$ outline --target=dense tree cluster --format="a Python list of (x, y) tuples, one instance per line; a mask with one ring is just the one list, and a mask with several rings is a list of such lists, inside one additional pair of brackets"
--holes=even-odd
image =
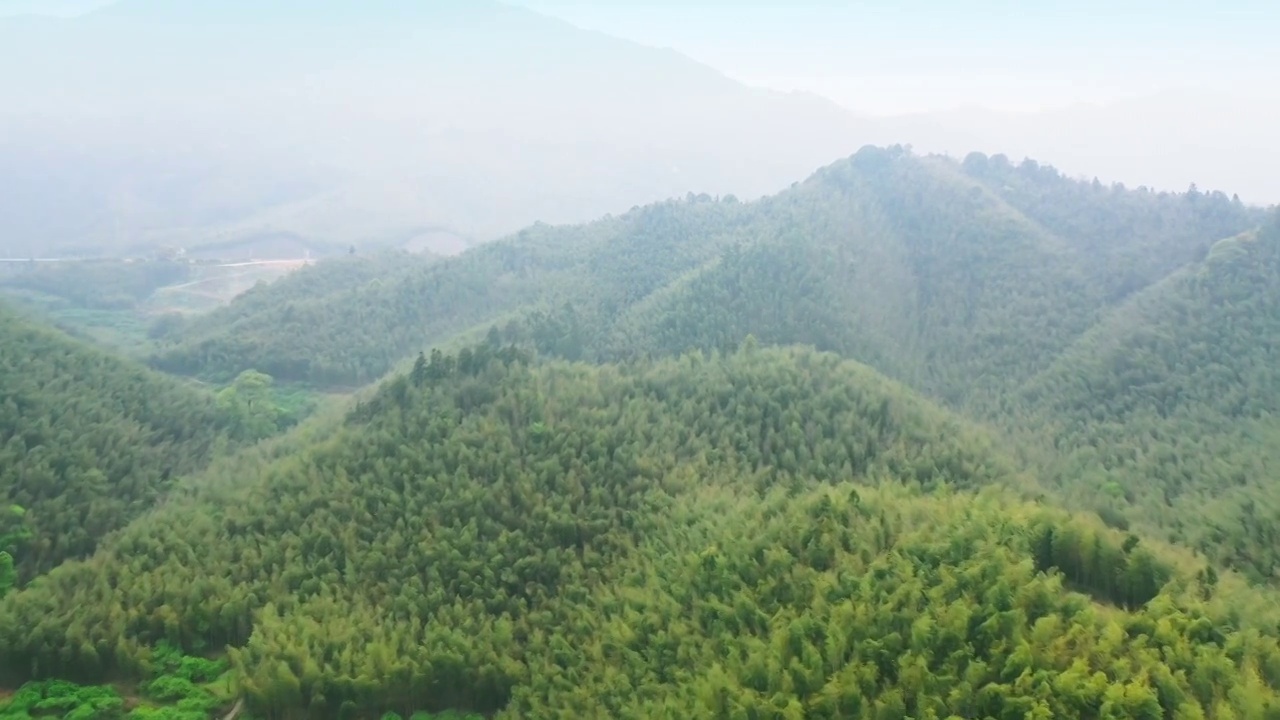
[(252, 712), (268, 717), (351, 717), (457, 709), (515, 717), (776, 717), (1223, 717), (1275, 711), (1280, 657), (1272, 625), (1229, 625), (1230, 606), (1201, 581), (1173, 579), (1176, 564), (1114, 531), (1012, 499), (1025, 482), (985, 437), (866, 368), (810, 351), (760, 349), (749, 339), (738, 351), (605, 366), (530, 364), (528, 354), (490, 341), (450, 357), (438, 353), (361, 405), (329, 439), (273, 461), (236, 489), (179, 498), (134, 523), (91, 559), (68, 563), (0, 603), (0, 661), (5, 679), (57, 676), (86, 681), (146, 670), (156, 642), (192, 649), (230, 645), (229, 662)]
[(0, 508), (0, 599), (17, 584), (18, 576), (13, 554), (18, 546), (30, 538), (30, 532), (25, 523), (25, 509), (16, 505), (11, 505), (6, 508)]
[(638, 209), (628, 215), (578, 227), (559, 228), (537, 225), (507, 240), (484, 245), (459, 257), (432, 262), (408, 261), (395, 271), (349, 289), (325, 294), (311, 289), (307, 276), (299, 275), (288, 284), (272, 284), (183, 329), (175, 346), (163, 348), (154, 359), (156, 368), (226, 380), (251, 367), (285, 381), (300, 380), (323, 386), (361, 386), (382, 376), (399, 360), (413, 355), (429, 343), (540, 303), (585, 298), (596, 313), (614, 313), (715, 255), (715, 244), (708, 239), (727, 235), (745, 206), (695, 198)]
[[(225, 309), (158, 328), (155, 367), (226, 384), (207, 394), (0, 314), (0, 604), (0, 688), (22, 688), (0, 716), (201, 719), (240, 700), (252, 718), (399, 718), (451, 712), (513, 718), (1280, 718), (1280, 612), (1271, 582), (1280, 575), (1280, 508), (1267, 485), (1280, 461), (1280, 222), (1219, 193), (1158, 193), (1073, 180), (1041, 165), (973, 154), (962, 162), (870, 147), (778, 195), (752, 204), (693, 195), (578, 227), (538, 227), (446, 260), (391, 253), (331, 260), (251, 291)], [(241, 449), (291, 423), (271, 377), (315, 385), (360, 387), (397, 367), (404, 372), (285, 437)], [(97, 682), (132, 678), (146, 703)]]
[(1280, 579), (1280, 508), (1270, 485), (1280, 464), (1280, 272), (1280, 215), (1275, 216), (1257, 233), (1219, 242), (1204, 260), (1134, 298), (1087, 335), (1052, 368), (1009, 401), (1008, 415), (1051, 445), (1044, 453), (1054, 479), (1077, 504), (1109, 508), (1114, 516), (1131, 518), (1147, 529), (1159, 529), (1260, 581)]
[(1213, 243), (1263, 222), (1264, 210), (1249, 207), (1219, 191), (1204, 193), (1192, 188), (1186, 193), (1153, 192), (1145, 188), (1129, 189), (1118, 183), (1105, 186), (1097, 181), (1086, 183), (1064, 176), (1055, 169), (1028, 159), (1015, 165), (1002, 155), (987, 157), (974, 152), (961, 164), (965, 173), (980, 180), (1007, 203), (1075, 247), (1085, 250), (1090, 276), (1103, 283), (1114, 298), (1125, 296), (1162, 278), (1186, 264), (1202, 259)]
[[(212, 395), (27, 322), (0, 306), (0, 508), (16, 505), (26, 509), (23, 521), (30, 536), (14, 555), (22, 576), (28, 578), (69, 558), (89, 554), (104, 535), (122, 527), (158, 501), (174, 478), (202, 467), (219, 448), (242, 438), (235, 417), (219, 409)], [(4, 534), (6, 519), (0, 517), (0, 535)]]
[(1030, 163), (1016, 168), (992, 158), (979, 173), (974, 164), (869, 147), (777, 196), (750, 204), (693, 196), (577, 227), (536, 226), (516, 236), (437, 263), (407, 263), (375, 280), (356, 274), (339, 291), (320, 293), (323, 278), (302, 276), (261, 289), (187, 328), (155, 358), (159, 368), (226, 379), (250, 367), (280, 378), (336, 385), (359, 385), (381, 376), (398, 360), (477, 324), (504, 323), (533, 313), (559, 313), (568, 302), (585, 333), (566, 349), (583, 357), (606, 359), (731, 345), (750, 331), (768, 345), (802, 341), (862, 360), (958, 406), (990, 402), (1014, 383), (1041, 372), (1112, 305), (1194, 258), (1213, 242), (1256, 225), (1258, 212), (1215, 196), (1098, 188)]

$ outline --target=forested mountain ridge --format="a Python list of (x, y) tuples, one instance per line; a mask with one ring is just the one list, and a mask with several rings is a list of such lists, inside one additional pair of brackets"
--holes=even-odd
[(228, 456), (104, 541), (89, 558), (69, 560), (0, 600), (0, 685), (57, 676), (84, 682), (155, 677), (156, 655), (207, 653), (230, 678), (214, 696), (192, 685), (200, 719), (242, 697), (252, 716), (350, 718), (453, 710), (516, 717), (980, 717), (1219, 718), (1280, 716), (1280, 597), (1266, 582), (1274, 572), (1275, 513), (1267, 493), (1274, 429), (1280, 222), (1219, 193), (1162, 194), (1071, 180), (1036, 164), (972, 155), (963, 162), (869, 147), (776, 196), (752, 203), (694, 195), (580, 226), (538, 226), (450, 259), (374, 256), (324, 261), (210, 314), (158, 328), (157, 368), (224, 381), (249, 368), (321, 385), (363, 385), (396, 366), (406, 371), (359, 395), (348, 412), (258, 452)]
[(249, 711), (267, 716), (352, 717), (451, 708), (515, 717), (734, 717), (815, 718), (946, 717), (1268, 717), (1277, 710), (1280, 662), (1273, 618), (1250, 590), (1183, 569), (1196, 566), (1103, 528), (1011, 497), (1024, 481), (988, 438), (865, 367), (811, 351), (756, 348), (602, 367), (553, 362), (532, 366), (519, 348), (488, 342), (450, 356), (435, 354), (358, 406), (332, 438), (235, 481), (238, 491), (184, 497), (134, 523), (88, 561), (69, 563), (0, 602), (0, 666), (6, 679), (55, 674), (87, 680), (136, 671), (162, 639), (189, 649), (227, 644)]
[[(622, 307), (712, 257), (719, 239), (731, 236), (743, 223), (751, 206), (696, 198), (657, 204), (583, 226), (533, 226), (506, 240), (487, 244), (455, 257), (431, 262), (409, 261), (401, 268), (363, 284), (327, 294), (306, 289), (318, 275), (298, 275), (287, 285), (272, 285), (193, 322), (174, 335), (174, 345), (161, 350), (153, 361), (156, 367), (171, 372), (226, 377), (251, 366), (281, 379), (338, 385), (361, 385), (381, 377), (394, 363), (425, 348), (429, 342), (543, 303), (587, 299), (600, 308)], [(314, 300), (300, 296), (312, 292)]]
[(1044, 374), (1030, 382), (1005, 406), (1013, 421), (1028, 426), (1058, 450), (1050, 474), (1076, 504), (1102, 507), (1118, 518), (1128, 516), (1145, 529), (1159, 528), (1172, 539), (1189, 545), (1263, 582), (1280, 578), (1280, 558), (1275, 548), (1280, 535), (1280, 509), (1271, 486), (1280, 471), (1280, 246), (1280, 213), (1275, 214), (1257, 231), (1217, 243), (1205, 258), (1134, 297), (1081, 339)]
[(152, 324), (152, 335), (160, 340), (177, 335), (198, 335), (205, 326), (233, 326), (273, 311), (283, 311), (286, 317), (291, 317), (310, 304), (339, 301), (343, 296), (352, 295), (371, 284), (383, 284), (396, 275), (426, 267), (439, 258), (429, 254), (415, 254), (398, 251), (383, 251), (370, 256), (354, 255), (325, 258), (297, 269), (272, 282), (260, 282), (234, 298), (234, 303), (217, 307), (208, 312), (192, 314), (180, 317), (166, 316)]
[[(915, 158), (897, 149), (867, 149), (847, 161), (824, 168), (807, 183), (774, 200), (772, 241), (750, 244), (708, 268), (705, 276), (621, 319), (609, 344), (614, 350), (668, 353), (753, 333), (766, 342), (804, 342), (860, 359), (955, 406), (985, 408), (1048, 365), (1119, 300), (1203, 254), (1213, 242), (1256, 225), (1263, 215), (1221, 195), (1166, 195), (1073, 181), (1029, 160), (1016, 168), (1001, 158), (969, 157), (962, 166), (940, 158)], [(1071, 209), (1067, 215), (1054, 216), (1059, 203)], [(695, 314), (681, 309), (706, 308)]]
[[(21, 578), (30, 578), (65, 560), (90, 554), (104, 535), (123, 527), (157, 502), (177, 476), (200, 469), (220, 449), (254, 437), (235, 407), (219, 404), (213, 395), (114, 356), (22, 319), (0, 305), (0, 507), (18, 506), (26, 511), (19, 519), (26, 537), (15, 554)], [(0, 521), (0, 536), (13, 518), (6, 514)]]
[(802, 342), (846, 353), (957, 405), (990, 401), (1014, 382), (1030, 379), (1120, 300), (1198, 256), (1213, 242), (1255, 226), (1262, 214), (1218, 194), (1160, 194), (1073, 181), (1034, 163), (1012, 166), (999, 157), (958, 163), (938, 157), (917, 157), (899, 148), (866, 148), (777, 196), (750, 204), (699, 196), (652, 206), (581, 227), (539, 226), (426, 268), (410, 268), (353, 292), (308, 305), (304, 315), (287, 316), (288, 294), (265, 290), (275, 301), (261, 312), (230, 322), (235, 306), (199, 322), (157, 355), (156, 365), (169, 371), (217, 376), (255, 367), (289, 379), (351, 384), (377, 378), (396, 361), (465, 328), (489, 322), (509, 326), (509, 336), (537, 334), (539, 318), (577, 339), (553, 344), (572, 357), (614, 358), (725, 345), (753, 332), (764, 342)]

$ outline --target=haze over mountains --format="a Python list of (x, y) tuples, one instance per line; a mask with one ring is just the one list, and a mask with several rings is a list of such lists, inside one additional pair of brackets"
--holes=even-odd
[[(1214, 193), (1161, 194), (1069, 180), (1047, 167), (972, 154), (964, 162), (867, 147), (783, 193), (752, 204), (694, 196), (580, 226), (540, 226), (442, 261), (395, 254), (334, 258), (243, 296), (225, 309), (167, 327), (175, 369), (229, 377), (249, 362), (320, 384), (366, 367), (366, 378), (420, 352), (411, 365), (283, 436), (240, 451), (228, 441), (274, 433), (275, 400), (251, 369), (213, 397), (10, 315), (0, 315), (6, 443), (5, 501), (28, 503), (0, 517), (0, 672), (0, 716), (204, 720), (240, 709), (255, 717), (586, 717), (958, 717), (1265, 718), (1280, 712), (1280, 604), (1275, 546), (1280, 517), (1270, 485), (1280, 400), (1274, 381), (1280, 218)], [(108, 488), (128, 489), (130, 503), (93, 502)], [(110, 276), (70, 275), (114, 295)], [(62, 417), (68, 393), (78, 393), (77, 415)], [(87, 458), (115, 458), (107, 478)], [(80, 531), (75, 518), (89, 508), (97, 524)], [(199, 432), (168, 440), (165, 426)]]
[(1183, 190), (1194, 184), (1205, 190), (1220, 190), (1239, 195), (1244, 201), (1267, 205), (1280, 202), (1280, 181), (1270, 169), (1280, 160), (1280, 146), (1269, 129), (1280, 123), (1280, 104), (1271, 90), (1249, 95), (1227, 89), (1179, 88), (1137, 93), (1132, 97), (1106, 103), (1084, 103), (1034, 112), (1004, 112), (974, 107), (884, 119), (891, 122), (901, 142), (913, 142), (919, 151), (944, 152), (959, 157), (970, 151), (1005, 154), (1014, 159), (1029, 157), (1047, 160), (1067, 174), (1168, 190)]
[[(94, 255), (216, 243), (242, 254), (289, 255), (385, 244), (450, 252), (539, 222), (579, 222), (689, 192), (750, 198), (781, 190), (821, 165), (867, 144), (909, 143), (924, 151), (1005, 153), (1016, 161), (1028, 154), (1075, 173), (1181, 190), (1194, 178), (1206, 189), (1224, 189), (1259, 203), (1280, 198), (1265, 169), (1277, 150), (1263, 130), (1275, 124), (1265, 107), (1182, 97), (1176, 102), (1027, 115), (957, 112), (902, 117), (866, 118), (815, 95), (774, 92), (746, 86), (673, 50), (645, 47), (494, 0), (451, 2), (204, 3), (121, 0), (73, 18), (15, 15), (0, 20), (0, 255)], [(1189, 143), (1191, 137), (1223, 137), (1221, 146)]]
[(487, 0), (463, 3), (159, 3), (127, 0), (74, 19), (17, 17), (0, 21), (3, 99), (3, 210), (6, 246), (19, 254), (36, 248), (202, 241), (285, 232), (315, 243), (400, 243), (439, 228), (473, 239), (487, 239), (537, 221), (579, 221), (692, 190), (753, 196), (779, 189), (832, 156), (854, 151), (868, 137), (857, 120), (829, 102), (749, 89), (671, 51), (651, 49), (573, 28), (566, 23)]
[[(495, 1), (123, 0), (77, 18), (17, 17), (0, 23), (0, 247), (10, 254), (114, 254), (118, 257), (0, 264), (0, 720), (526, 720), (534, 718), (1280, 720), (1280, 214), (1199, 177), (1231, 169), (1265, 111), (1228, 121), (1224, 102), (1187, 121), (1130, 110), (1124, 131), (1105, 115), (1042, 114), (1005, 136), (991, 113), (966, 125), (935, 117), (866, 121), (815, 95), (758, 91), (676, 52), (630, 43)], [(825, 58), (860, 39), (888, 59), (939, 52), (937, 31), (987, 48), (1003, 26), (973, 3), (939, 6), (900, 36), (875, 23), (801, 35)], [(1138, 173), (1105, 179), (1015, 155), (1058, 127), (1071, 162)], [(1120, 5), (1101, 27), (1083, 0), (1049, 27), (1078, 43), (1057, 21), (1131, 40)], [(960, 143), (950, 157), (872, 141), (882, 132)], [(1199, 17), (1172, 10), (1140, 17), (1144, 31)], [(1188, 167), (1197, 174), (1173, 191), (1152, 188)], [(1103, 151), (1122, 132), (1134, 132), (1128, 156)], [(1257, 29), (1236, 19), (1237, 39), (1256, 44)], [(751, 33), (751, 19), (714, 14)]]

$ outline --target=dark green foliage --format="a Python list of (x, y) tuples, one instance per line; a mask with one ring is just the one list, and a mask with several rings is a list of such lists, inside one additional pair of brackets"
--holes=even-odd
[(6, 551), (0, 551), (0, 599), (10, 591), (17, 583), (17, 573), (12, 555)]
[(779, 195), (752, 204), (698, 197), (656, 205), (580, 227), (539, 227), (433, 264), (408, 262), (374, 280), (356, 274), (329, 294), (322, 288), (338, 282), (300, 274), (246, 296), (184, 329), (155, 360), (162, 369), (228, 380), (243, 369), (256, 368), (279, 378), (328, 385), (359, 385), (380, 376), (396, 362), (472, 326), (498, 324), (506, 339), (529, 338), (544, 352), (570, 359), (615, 359), (690, 349), (731, 348), (750, 331), (767, 344), (805, 343), (858, 359), (961, 407), (987, 407), (1016, 384), (1045, 369), (1111, 306), (1198, 255), (1211, 243), (1254, 226), (1258, 212), (1215, 197), (1094, 188), (1045, 168), (972, 171), (947, 159), (915, 157), (898, 148), (868, 148)]
[(1280, 577), (1280, 512), (1271, 483), (1280, 460), (1280, 237), (1280, 215), (1259, 232), (1217, 243), (1207, 258), (1133, 298), (1069, 350), (1051, 370), (1028, 385), (1010, 404), (1012, 419), (1025, 425), (1024, 437), (1047, 436), (1050, 446), (1042, 453), (1052, 476), (1072, 502), (1108, 507), (1149, 530), (1157, 529), (1262, 582)]
[[(332, 292), (323, 292), (326, 278), (301, 273), (247, 295), (183, 329), (179, 345), (162, 350), (153, 361), (167, 371), (227, 380), (251, 366), (285, 381), (302, 380), (321, 386), (360, 386), (385, 374), (397, 360), (412, 356), (430, 342), (545, 301), (555, 305), (566, 299), (588, 299), (595, 314), (614, 315), (671, 280), (716, 256), (719, 239), (732, 234), (746, 216), (745, 206), (696, 198), (656, 205), (586, 226), (569, 228), (535, 226), (510, 239), (484, 245), (459, 257), (436, 261), (406, 259), (394, 269), (368, 281), (356, 274)], [(335, 284), (340, 265), (333, 266)]]
[[(452, 356), (435, 355), (370, 398), (330, 439), (279, 459), (233, 489), (175, 500), (133, 524), (89, 561), (68, 563), (0, 603), (0, 659), (7, 677), (141, 672), (156, 663), (170, 669), (144, 686), (169, 698), (189, 689), (172, 649), (142, 650), (160, 638), (185, 647), (230, 645), (230, 664), (251, 711), (268, 716), (363, 717), (463, 709), (509, 717), (1076, 717), (1108, 707), (1105, 717), (1221, 717), (1275, 706), (1280, 654), (1270, 620), (1236, 626), (1232, 606), (1173, 579), (1172, 562), (1103, 527), (1011, 499), (1024, 482), (985, 437), (865, 368), (809, 351), (763, 349), (750, 339), (736, 352), (598, 367), (555, 363), (539, 366), (491, 339)], [(1066, 581), (1119, 608), (1105, 608), (1062, 587)]]
[[(220, 445), (235, 437), (234, 428), (210, 395), (21, 320), (0, 307), (0, 506), (18, 505), (26, 509), (24, 526), (30, 535), (16, 557), (20, 576), (28, 579), (68, 558), (89, 554), (104, 535), (121, 527), (157, 502), (174, 478), (202, 467)], [(7, 519), (0, 517), (0, 533), (4, 532)]]
[(1035, 550), (1036, 568), (1043, 571), (1057, 569), (1070, 582), (1100, 599), (1132, 608), (1139, 607), (1154, 598), (1172, 575), (1172, 569), (1140, 546), (1137, 537), (1129, 534), (1121, 544), (1114, 543), (1107, 534), (1079, 524), (1043, 523), (1033, 529), (1031, 543)]
[[(915, 157), (899, 149), (866, 148), (848, 160), (825, 168), (794, 190), (754, 205), (754, 223), (741, 250), (735, 248), (693, 277), (680, 279), (620, 320), (604, 347), (606, 358), (641, 352), (669, 353), (692, 347), (722, 347), (751, 333), (767, 344), (806, 343), (858, 359), (956, 406), (984, 412), (1023, 381), (1044, 370), (1124, 294), (1159, 279), (1211, 242), (1251, 227), (1260, 215), (1246, 208), (1180, 196), (1121, 191), (1074, 205), (1076, 215), (1088, 217), (1091, 233), (1062, 224), (1045, 226), (1029, 211), (1092, 192), (1087, 184), (1064, 179), (1050, 169), (1018, 183), (1020, 207), (1006, 199), (1012, 190), (1001, 177), (973, 179), (948, 160)], [(1114, 267), (1128, 268), (1137, 279), (1112, 276)]]
[(20, 546), (31, 538), (31, 533), (26, 523), (26, 510), (18, 505), (12, 505), (7, 508), (0, 508), (0, 599), (17, 584), (18, 575), (13, 556)]
[[(168, 328), (157, 365), (230, 383), (215, 405), (217, 436), (263, 437), (288, 424), (266, 371), (304, 384), (362, 384), (402, 362), (405, 370), (337, 416), (213, 465), (181, 494), (129, 523), (87, 559), (71, 561), (0, 600), (0, 681), (131, 678), (158, 709), (134, 708), (133, 717), (201, 718), (241, 700), (256, 718), (490, 717), (509, 718), (1280, 718), (1280, 622), (1273, 589), (1249, 588), (1227, 565), (1261, 584), (1280, 569), (1280, 511), (1268, 484), (1279, 461), (1280, 215), (1252, 234), (1260, 214), (1218, 194), (1164, 194), (1069, 180), (1050, 168), (975, 155), (961, 163), (869, 147), (776, 197), (749, 204), (693, 196), (573, 229), (541, 226), (450, 260), (338, 261), (256, 289), (226, 309)], [(909, 386), (986, 423), (999, 437), (912, 395)], [(8, 543), (22, 563), (41, 536)], [(84, 497), (66, 493), (43, 501), (81, 508)], [(29, 524), (10, 519), (10, 541)]]

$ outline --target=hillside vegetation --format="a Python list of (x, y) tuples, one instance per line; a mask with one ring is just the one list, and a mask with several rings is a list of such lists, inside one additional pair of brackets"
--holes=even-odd
[[(1044, 369), (1111, 306), (1205, 251), (1212, 242), (1256, 226), (1261, 214), (1218, 195), (1163, 194), (1097, 186), (1063, 178), (1051, 169), (987, 160), (984, 173), (943, 158), (914, 156), (898, 148), (867, 148), (779, 195), (753, 204), (703, 196), (651, 206), (581, 227), (538, 226), (462, 255), (303, 304), (292, 302), (301, 285), (265, 289), (257, 312), (243, 314), (236, 305), (177, 335), (154, 359), (158, 368), (216, 378), (254, 367), (281, 378), (323, 384), (359, 384), (381, 376), (396, 362), (475, 324), (499, 323), (511, 338), (538, 333), (532, 323), (552, 317), (541, 344), (574, 357), (605, 359), (732, 345), (750, 331), (766, 344), (804, 342), (867, 362), (954, 405), (984, 403)], [(1065, 220), (1050, 209), (1061, 197), (1077, 209)]]
[(1179, 573), (1182, 561), (1086, 521), (1013, 499), (1024, 481), (987, 438), (864, 367), (810, 351), (764, 350), (749, 342), (738, 352), (596, 367), (557, 363), (533, 367), (518, 348), (487, 344), (424, 361), (352, 412), (342, 430), (301, 454), (282, 457), (234, 489), (195, 495), (151, 513), (86, 562), (69, 563), (0, 604), (0, 662), (9, 678), (56, 674), (88, 681), (145, 667), (151, 646), (166, 641), (187, 648), (231, 646), (229, 658), (252, 711), (268, 716), (349, 717), (452, 708), (513, 717), (1099, 717), (1126, 718), (1258, 716), (1276, 710), (1280, 650), (1259, 604), (1245, 625), (1230, 624), (1213, 585)]
[[(241, 713), (248, 718), (586, 718), (1058, 718), (1215, 720), (1280, 717), (1280, 512), (1269, 486), (1279, 465), (1280, 219), (1216, 193), (1156, 193), (1071, 179), (1040, 165), (972, 154), (962, 162), (870, 147), (758, 203), (694, 195), (572, 228), (540, 225), (449, 259), (390, 254), (333, 258), (251, 291), (223, 309), (154, 326), (156, 368), (226, 385), (214, 395), (123, 362), (7, 315), (0, 350), (10, 439), (0, 472), (0, 689), (0, 717), (198, 720)], [(363, 386), (389, 373), (385, 380), (277, 438), (240, 448), (285, 426), (270, 376), (314, 388)]]
[(713, 256), (715, 236), (727, 234), (746, 207), (735, 203), (714, 203), (709, 198), (688, 203), (670, 202), (581, 227), (559, 228), (535, 226), (506, 241), (484, 245), (461, 256), (432, 263), (413, 262), (352, 288), (334, 265), (331, 277), (344, 285), (327, 294), (315, 286), (327, 282), (317, 273), (299, 275), (288, 285), (273, 285), (248, 295), (176, 334), (174, 346), (162, 350), (153, 361), (157, 367), (170, 372), (225, 378), (251, 366), (283, 380), (304, 380), (318, 385), (359, 386), (383, 376), (397, 361), (419, 352), (432, 340), (441, 340), (473, 326), (553, 299), (589, 297), (603, 308), (622, 307), (661, 286), (665, 279), (686, 272)]
[(1055, 478), (1077, 502), (1105, 508), (1109, 516), (1165, 528), (1170, 539), (1190, 545), (1260, 581), (1280, 579), (1280, 507), (1271, 486), (1280, 469), (1280, 216), (1276, 214), (1258, 231), (1219, 242), (1204, 259), (1133, 298), (1073, 346), (1049, 371), (1029, 384), (1017, 397), (1016, 416), (1030, 408), (1028, 422), (1059, 451), (1052, 468)]
[(217, 402), (214, 396), (21, 319), (0, 305), (0, 507), (18, 506), (26, 511), (19, 516), (0, 516), (0, 538), (18, 522), (26, 540), (18, 545), (15, 556), (21, 576), (29, 578), (68, 559), (88, 555), (105, 535), (122, 527), (157, 503), (177, 476), (200, 469), (220, 448), (256, 437), (237, 405)]

